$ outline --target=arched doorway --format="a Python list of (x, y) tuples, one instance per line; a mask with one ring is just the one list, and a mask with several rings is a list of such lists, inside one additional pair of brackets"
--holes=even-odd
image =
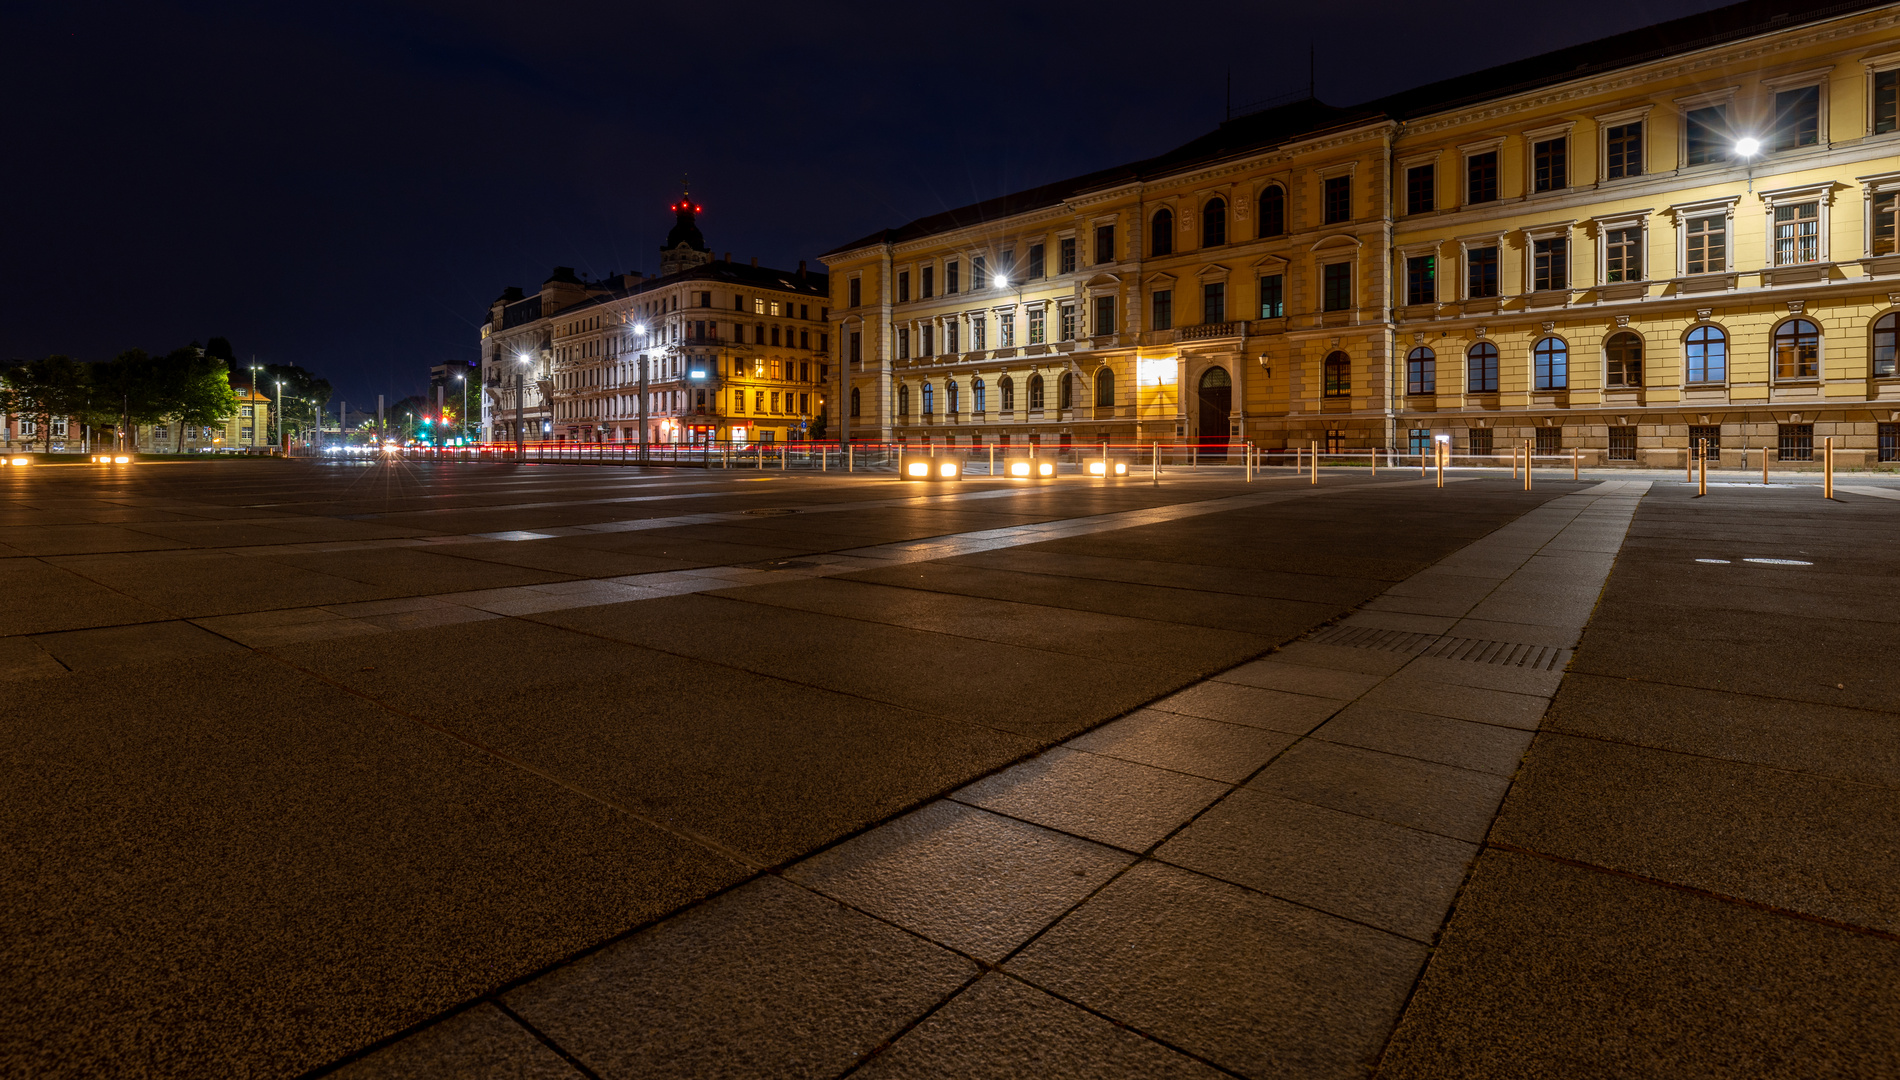
[(1196, 442), (1198, 455), (1222, 459), (1227, 456), (1230, 433), (1229, 420), (1232, 404), (1232, 379), (1223, 367), (1215, 366), (1207, 369), (1201, 377), (1198, 386), (1199, 411)]

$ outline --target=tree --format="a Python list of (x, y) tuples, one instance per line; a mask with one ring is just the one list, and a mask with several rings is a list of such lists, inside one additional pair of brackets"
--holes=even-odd
[(166, 417), (162, 399), (159, 362), (139, 348), (120, 353), (114, 360), (92, 364), (91, 379), (94, 392), (93, 407), (100, 416), (98, 423), (110, 418), (120, 440), (120, 449), (128, 451), (136, 449), (136, 441), (132, 435), (138, 425), (154, 423)]
[(158, 381), (157, 403), (161, 415), (174, 419), (178, 424), (177, 451), (183, 453), (185, 427), (215, 425), (236, 414), (239, 402), (229, 383), (227, 364), (208, 356), (196, 344), (173, 350), (155, 364)]
[(41, 360), (28, 362), (9, 369), (0, 379), (0, 402), (7, 411), (35, 418), (37, 433), (51, 451), (53, 418), (69, 419), (86, 413), (90, 391), (87, 366), (65, 355), (54, 355)]

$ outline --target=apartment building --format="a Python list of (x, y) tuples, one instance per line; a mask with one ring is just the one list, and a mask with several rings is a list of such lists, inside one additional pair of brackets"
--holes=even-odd
[(1693, 440), (1722, 453), (1764, 447), (1783, 460), (1805, 460), (1830, 435), (1847, 463), (1900, 460), (1900, 381), (1893, 366), (1900, 269), (1895, 243), (1900, 4), (1745, 3), (1451, 79), (1346, 109), (1306, 100), (1236, 118), (1168, 154), (888, 228), (828, 253), (846, 417), (858, 437), (959, 444), (1190, 440), (1216, 452), (1228, 444), (1412, 450), (1449, 435), (1457, 453), (1501, 453), (1517, 443), (1605, 462), (1679, 463)]

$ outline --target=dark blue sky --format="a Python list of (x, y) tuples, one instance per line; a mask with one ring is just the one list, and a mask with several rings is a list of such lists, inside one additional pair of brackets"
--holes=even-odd
[(1589, 5), (1518, 5), (1503, 19), (1494, 4), (1393, 2), (1026, 5), (463, 3), (368, 4), (63, 3), (11, 0), (0, 11), (0, 98), (8, 131), (0, 172), (0, 358), (66, 352), (87, 360), (225, 335), (241, 356), (311, 367), (353, 401), (420, 391), (431, 364), (473, 358), (485, 305), (508, 284), (533, 289), (557, 263), (589, 273), (654, 269), (681, 172), (690, 173), (710, 247), (786, 267), (877, 228), (993, 195), (1156, 153), (1218, 124), (1229, 69), (1238, 103), (1304, 87), (1309, 41), (1318, 46), (1318, 96), (1339, 105), (1719, 5), (1695, 0), (1599, 0)]

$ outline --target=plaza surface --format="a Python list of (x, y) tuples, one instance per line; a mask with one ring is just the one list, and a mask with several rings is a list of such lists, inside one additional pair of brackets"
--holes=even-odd
[(6, 765), (0, 1075), (181, 1076), (1866, 1076), (1900, 1074), (1900, 669), (1900, 487), (1862, 476), (1825, 501), (1812, 486), (1715, 484), (1704, 498), (1675, 475), (1458, 479), (1441, 489), (1407, 471), (1323, 470), (1320, 481), (1208, 468), (1128, 481), (905, 483), (885, 478), (494, 464), (229, 462), (14, 470), (0, 475), (0, 721)]

